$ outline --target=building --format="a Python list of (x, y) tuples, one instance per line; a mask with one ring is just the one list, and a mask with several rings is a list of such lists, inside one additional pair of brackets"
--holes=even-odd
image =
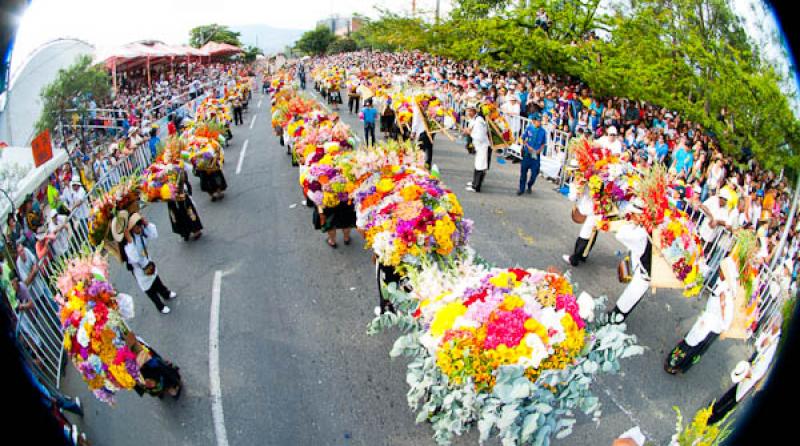
[(330, 17), (317, 22), (317, 27), (324, 26), (329, 28), (336, 36), (347, 36), (356, 31), (362, 26), (362, 19), (358, 17), (341, 17), (337, 15), (334, 15)]

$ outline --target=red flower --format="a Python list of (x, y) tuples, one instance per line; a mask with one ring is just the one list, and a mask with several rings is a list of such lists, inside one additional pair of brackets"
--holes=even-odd
[(522, 269), (514, 268), (510, 268), (509, 271), (515, 275), (517, 281), (521, 281), (526, 277), (530, 275), (531, 274)]

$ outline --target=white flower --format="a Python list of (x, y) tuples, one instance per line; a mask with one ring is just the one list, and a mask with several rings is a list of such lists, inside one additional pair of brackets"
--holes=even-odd
[(439, 339), (432, 336), (429, 331), (420, 336), (419, 340), (420, 344), (424, 346), (428, 350), (431, 355), (435, 354), (439, 343)]
[(579, 308), (579, 314), (581, 318), (588, 322), (593, 321), (594, 317), (595, 303), (591, 295), (584, 291), (579, 295), (577, 301)]
[(543, 343), (538, 335), (529, 332), (525, 337), (524, 340), (527, 346), (531, 348), (532, 351), (530, 357), (521, 358), (520, 364), (524, 367), (528, 368), (529, 367), (537, 368), (543, 359), (545, 359), (548, 355), (547, 347)]
[(79, 344), (83, 347), (88, 347), (89, 339), (89, 337), (85, 330), (83, 325), (81, 325), (77, 333), (77, 340)]
[(455, 319), (453, 326), (453, 329), (459, 329), (467, 327), (478, 329), (480, 326), (479, 322), (460, 316)]

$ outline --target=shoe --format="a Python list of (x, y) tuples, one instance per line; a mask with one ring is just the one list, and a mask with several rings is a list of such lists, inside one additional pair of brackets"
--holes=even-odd
[(521, 190), (516, 193), (517, 196), (520, 196), (525, 192)]
[(474, 184), (470, 181), (471, 182), (466, 183), (467, 188), (468, 187), (472, 187), (473, 185)]
[(171, 310), (170, 309), (169, 307), (165, 305), (161, 310), (161, 313), (164, 314), (169, 314)]
[(527, 188), (527, 194), (532, 194), (532, 190), (531, 188)]
[(346, 245), (350, 245), (351, 240), (350, 239), (346, 239), (345, 241), (344, 239), (344, 244)]
[(572, 266), (571, 259), (570, 261), (570, 256), (565, 254), (565, 255), (562, 256), (562, 258), (564, 261), (566, 263), (571, 266)]
[(467, 187), (464, 189), (471, 192), (477, 192), (477, 190), (476, 190), (471, 186)]
[(169, 299), (175, 299), (177, 297), (177, 293), (173, 292), (175, 291), (170, 291), (169, 295)]
[(82, 419), (84, 415), (84, 413), (82, 405), (80, 398), (76, 396), (74, 399), (74, 402), (77, 407), (79, 413), (78, 414)]

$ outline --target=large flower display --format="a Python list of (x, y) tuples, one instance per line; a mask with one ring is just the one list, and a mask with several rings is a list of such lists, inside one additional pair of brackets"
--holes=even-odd
[(587, 139), (581, 138), (572, 144), (571, 149), (574, 153), (578, 166), (576, 174), (576, 183), (580, 185), (588, 184), (594, 207), (594, 214), (601, 216), (606, 220), (617, 211), (619, 202), (630, 201), (634, 196), (634, 187), (638, 179), (630, 164), (623, 161), (608, 149), (591, 143)]
[(136, 177), (124, 178), (115, 186), (92, 201), (88, 225), (88, 240), (92, 246), (96, 246), (104, 241), (109, 240), (111, 222), (116, 213), (120, 210), (125, 210), (134, 211), (138, 209), (140, 197), (140, 180)]
[(61, 307), (59, 314), (62, 326), (64, 350), (94, 395), (100, 400), (113, 405), (115, 393), (120, 390), (131, 390), (141, 378), (135, 355), (128, 346), (126, 339), (130, 331), (118, 310), (117, 293), (108, 279), (108, 265), (105, 259), (96, 253), (69, 260), (55, 281), (60, 294), (57, 299)]
[(661, 253), (671, 266), (675, 275), (684, 285), (684, 295), (689, 298), (698, 295), (703, 288), (705, 265), (703, 254), (703, 243), (698, 235), (696, 224), (685, 212), (673, 209), (665, 211), (664, 220), (659, 228), (660, 234), (660, 245)]

